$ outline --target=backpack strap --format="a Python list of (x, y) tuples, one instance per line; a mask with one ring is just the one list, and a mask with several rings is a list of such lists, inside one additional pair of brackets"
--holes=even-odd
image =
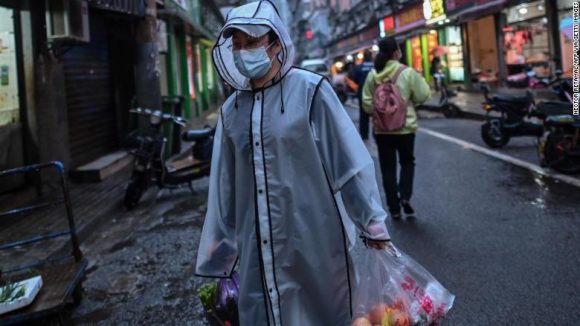
[(402, 72), (403, 71), (408, 67), (402, 63), (398, 69), (397, 69), (395, 73), (391, 79), (392, 83), (396, 83), (397, 80), (399, 76)]

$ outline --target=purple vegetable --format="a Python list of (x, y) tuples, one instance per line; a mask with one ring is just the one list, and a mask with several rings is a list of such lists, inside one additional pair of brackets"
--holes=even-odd
[(218, 316), (222, 321), (229, 321), (234, 326), (239, 325), (238, 312), (239, 286), (239, 276), (237, 272), (234, 272), (231, 278), (219, 279), (217, 291), (215, 309)]

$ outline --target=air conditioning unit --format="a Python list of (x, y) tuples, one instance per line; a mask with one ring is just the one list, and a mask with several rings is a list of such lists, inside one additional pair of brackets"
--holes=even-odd
[(45, 0), (46, 10), (47, 37), (50, 42), (66, 42), (70, 41), (77, 42), (90, 42), (89, 23), (89, 11), (87, 2), (83, 0)]

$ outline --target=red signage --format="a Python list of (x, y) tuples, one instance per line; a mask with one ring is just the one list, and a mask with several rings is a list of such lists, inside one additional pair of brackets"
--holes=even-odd
[(395, 27), (395, 21), (394, 16), (389, 16), (380, 20), (379, 23), (380, 37), (386, 37), (386, 36), (394, 33)]

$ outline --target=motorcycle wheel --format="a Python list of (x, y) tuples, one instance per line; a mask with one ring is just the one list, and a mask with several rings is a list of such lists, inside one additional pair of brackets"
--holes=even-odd
[(124, 204), (127, 209), (131, 210), (137, 206), (143, 194), (146, 189), (146, 184), (144, 176), (134, 174), (131, 178), (127, 187), (124, 200)]
[(453, 118), (458, 117), (461, 111), (455, 104), (448, 104), (443, 110), (443, 115), (447, 118)]
[(580, 173), (580, 157), (571, 157), (567, 154), (572, 149), (573, 139), (573, 135), (563, 135), (561, 136), (549, 136), (546, 142), (544, 150), (544, 157), (546, 165), (554, 169), (555, 170), (565, 174), (571, 174)]
[(483, 140), (489, 147), (494, 148), (500, 148), (506, 145), (510, 141), (510, 136), (503, 131), (501, 127), (501, 123), (500, 119), (491, 119), (485, 123), (481, 127), (481, 136)]

